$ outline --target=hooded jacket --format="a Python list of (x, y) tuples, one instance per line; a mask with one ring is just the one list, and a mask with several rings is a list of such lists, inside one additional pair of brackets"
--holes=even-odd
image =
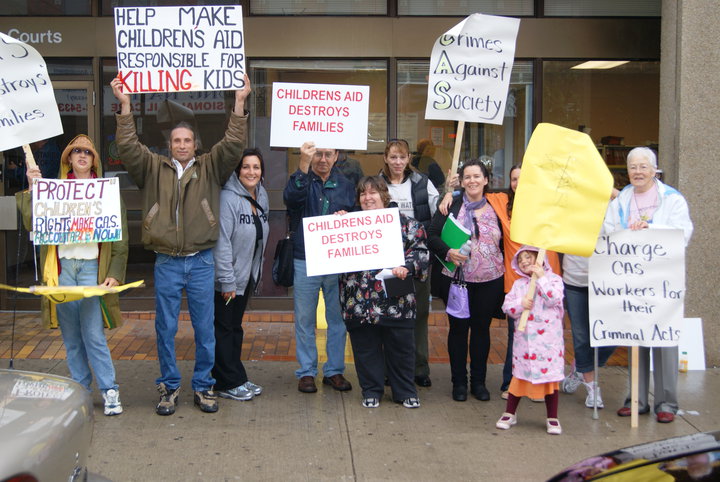
[(142, 241), (146, 249), (173, 256), (185, 256), (214, 247), (219, 233), (218, 219), (220, 191), (239, 161), (246, 141), (246, 117), (231, 113), (227, 129), (224, 138), (212, 147), (210, 152), (196, 157), (193, 165), (187, 168), (179, 179), (173, 162), (167, 157), (152, 152), (138, 139), (132, 114), (116, 115), (117, 130), (116, 141), (119, 156), (130, 176), (142, 192), (143, 204)]
[[(122, 240), (114, 242), (98, 243), (99, 250), (98, 259), (98, 284), (103, 283), (107, 277), (115, 278), (120, 284), (124, 284), (128, 254), (128, 233), (125, 207), (121, 197), (120, 204), (121, 212)], [(75, 137), (62, 152), (58, 179), (67, 179), (70, 170), (69, 157), (73, 148), (77, 147), (90, 150), (93, 154), (93, 170), (98, 178), (102, 178), (102, 167), (98, 153), (89, 137), (82, 134)], [(61, 267), (58, 255), (57, 245), (42, 245), (40, 249), (40, 268), (42, 275), (42, 283), (47, 286), (58, 286), (58, 279)], [(119, 305), (119, 295), (115, 293), (110, 293), (100, 297), (100, 304), (105, 328), (115, 328), (123, 324)], [(32, 228), (32, 196), (30, 190), (16, 193), (16, 201), (23, 218), (23, 224), (29, 232)], [(41, 297), (42, 320), (44, 328), (58, 328), (58, 323), (54, 302), (49, 301), (46, 297)]]
[(536, 384), (561, 381), (564, 377), (563, 301), (564, 294), (562, 278), (551, 271), (547, 258), (543, 264), (545, 275), (537, 279), (533, 308), (530, 312), (525, 330), (521, 333), (517, 328), (518, 322), (523, 310), (521, 303), (527, 292), (531, 277), (519, 270), (518, 255), (524, 251), (538, 252), (538, 248), (523, 245), (513, 257), (512, 268), (521, 277), (513, 283), (512, 288), (505, 298), (502, 309), (515, 323), (516, 328), (513, 341), (513, 377)]
[(260, 182), (256, 187), (257, 198), (256, 202), (259, 207), (257, 211), (262, 227), (262, 243), (256, 243), (256, 227), (253, 220), (251, 195), (240, 181), (237, 175), (231, 175), (220, 194), (220, 220), (219, 237), (216, 245), (213, 249), (215, 268), (215, 290), (222, 292), (235, 292), (239, 296), (244, 293), (251, 275), (259, 285), (259, 282), (269, 230), (268, 218), (269, 212), (268, 194)]

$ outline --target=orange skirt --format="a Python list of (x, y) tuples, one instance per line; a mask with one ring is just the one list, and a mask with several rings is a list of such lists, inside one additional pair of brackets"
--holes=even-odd
[(534, 384), (525, 380), (521, 380), (515, 377), (512, 377), (508, 392), (517, 397), (522, 397), (524, 396), (533, 399), (541, 399), (548, 395), (550, 395), (559, 390), (559, 382), (551, 382), (536, 384)]

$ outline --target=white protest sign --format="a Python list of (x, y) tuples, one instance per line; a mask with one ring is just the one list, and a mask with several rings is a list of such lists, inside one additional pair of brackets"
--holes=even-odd
[(241, 6), (228, 6), (144, 7), (115, 7), (114, 13), (117, 53), (118, 76), (126, 93), (231, 90), (243, 89), (245, 83), (244, 79), (245, 71), (244, 38)]
[(591, 346), (643, 346), (648, 347), (677, 346), (683, 321), (685, 286), (685, 244), (682, 230), (669, 229), (647, 229), (635, 231), (624, 230), (600, 236), (589, 264), (589, 292), (590, 338)]
[(367, 150), (369, 99), (369, 86), (321, 84), (303, 84), (274, 82), (273, 88), (270, 147), (298, 147), (307, 141), (314, 141), (317, 148)]
[(425, 119), (454, 120), (502, 125), (515, 51), (515, 43), (520, 23), (520, 19), (487, 15), (477, 13), (468, 17), (437, 39), (433, 47), (430, 64)]
[(34, 48), (0, 32), (0, 151), (6, 150), (62, 134), (63, 130), (53, 90), (44, 60)]
[(311, 276), (396, 267), (405, 264), (399, 213), (397, 208), (384, 209), (354, 212), (343, 215), (329, 215), (303, 218), (304, 239), (307, 275)]
[(33, 243), (37, 245), (48, 244), (90, 243), (120, 241), (122, 237), (119, 182), (117, 177), (111, 178), (85, 179), (36, 179), (32, 192), (33, 227), (31, 235)]

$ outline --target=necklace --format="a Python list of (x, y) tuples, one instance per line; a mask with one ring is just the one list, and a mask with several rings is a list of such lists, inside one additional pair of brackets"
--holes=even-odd
[(638, 214), (639, 220), (647, 222), (651, 220), (654, 213), (658, 206), (658, 194), (657, 189), (654, 189), (654, 196), (651, 202), (641, 207), (638, 202), (637, 194), (633, 191), (633, 200)]

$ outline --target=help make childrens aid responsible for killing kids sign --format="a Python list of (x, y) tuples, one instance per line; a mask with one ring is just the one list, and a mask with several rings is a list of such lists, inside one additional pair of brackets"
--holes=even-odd
[(232, 90), (242, 89), (245, 84), (244, 78), (245, 72), (244, 37), (241, 6), (229, 6), (145, 7), (131, 7), (115, 8), (114, 14), (117, 50), (118, 76), (126, 93)]
[(32, 203), (33, 225), (31, 237), (35, 245), (49, 244), (90, 243), (120, 241), (122, 237), (119, 185), (118, 177), (111, 178), (85, 179), (36, 179), (32, 191)]
[(329, 215), (303, 218), (303, 222), (307, 275), (311, 276), (404, 266), (405, 262), (399, 215), (399, 210), (395, 208), (355, 212), (342, 215)]
[(323, 148), (367, 150), (369, 99), (369, 86), (283, 83), (274, 82), (273, 90), (270, 145), (274, 147), (298, 147), (307, 141), (314, 141), (317, 147)]
[(62, 134), (63, 130), (52, 86), (47, 71), (45, 61), (34, 48), (0, 32), (0, 151), (6, 150)]
[(520, 19), (486, 15), (477, 13), (468, 17), (436, 40), (431, 56), (425, 119), (454, 120), (502, 125), (515, 51), (515, 43), (520, 23)]
[(613, 346), (617, 345), (655, 347), (678, 345), (684, 307), (685, 279), (684, 253), (686, 249), (682, 230), (666, 229), (645, 229), (636, 231), (624, 230), (600, 236), (589, 266), (589, 303), (591, 346)]

